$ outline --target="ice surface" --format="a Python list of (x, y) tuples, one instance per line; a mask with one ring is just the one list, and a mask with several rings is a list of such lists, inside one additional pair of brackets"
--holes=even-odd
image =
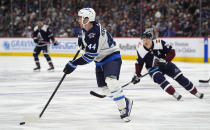
[[(75, 72), (65, 78), (54, 98), (41, 119), (35, 122), (26, 122), (26, 125), (20, 126), (19, 124), (24, 116), (25, 115), (34, 115), (38, 116), (63, 75), (62, 69), (70, 58), (52, 58), (55, 65), (55, 72), (47, 72), (48, 65), (44, 57), (40, 57), (41, 67), (41, 72), (33, 72), (34, 62), (32, 57), (0, 57), (0, 130), (87, 130), (85, 129), (92, 130), (210, 130), (210, 88), (209, 84), (199, 84), (198, 79), (209, 79), (210, 75), (210, 64), (194, 63), (176, 63), (187, 77), (196, 85), (199, 91), (204, 93), (205, 97), (201, 100), (192, 95), (175, 82), (168, 78), (170, 82), (174, 85), (177, 91), (183, 96), (183, 100), (177, 101), (171, 96), (164, 92), (160, 87), (153, 83), (150, 77), (148, 76), (142, 79), (138, 85), (129, 85), (124, 90), (126, 96), (132, 98), (134, 101), (133, 109), (131, 113), (131, 117), (132, 121), (128, 123), (124, 123), (119, 117), (119, 113), (116, 106), (112, 100), (108, 98), (100, 99), (89, 94), (90, 90), (100, 92), (97, 86), (95, 76), (95, 67), (94, 63), (83, 66), (78, 66)], [(134, 73), (134, 61), (123, 61), (120, 78), (120, 81), (122, 85), (130, 81)], [(142, 73), (146, 73), (145, 69)]]

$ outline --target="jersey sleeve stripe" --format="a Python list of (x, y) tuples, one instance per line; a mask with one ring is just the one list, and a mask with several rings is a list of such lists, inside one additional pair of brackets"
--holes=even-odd
[(84, 54), (85, 57), (91, 60), (93, 60), (95, 57), (87, 55), (88, 54)]
[(86, 54), (89, 56), (94, 57), (98, 56), (98, 53), (91, 53), (87, 52)]
[(69, 65), (74, 68), (78, 67), (77, 66), (72, 64), (71, 62), (68, 62), (68, 66)]
[(88, 58), (84, 55), (83, 54), (82, 58), (89, 63), (90, 62), (94, 61), (93, 60)]
[(96, 62), (96, 66), (101, 66), (111, 61), (116, 59), (121, 58), (120, 54), (115, 54), (105, 60), (101, 62)]

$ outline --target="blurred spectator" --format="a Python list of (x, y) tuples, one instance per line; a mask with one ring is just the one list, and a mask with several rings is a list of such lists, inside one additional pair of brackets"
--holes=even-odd
[(173, 28), (170, 24), (169, 29), (166, 30), (163, 36), (166, 37), (174, 37), (176, 34), (174, 27)]
[(24, 31), (21, 36), (24, 37), (28, 37), (29, 39), (32, 35), (33, 31), (31, 27), (29, 25)]
[[(77, 16), (77, 11), (82, 8), (87, 7), (95, 8), (93, 9), (98, 13), (96, 18), (104, 27), (108, 29), (111, 35), (120, 37), (121, 36), (135, 36), (139, 37), (144, 30), (149, 27), (153, 27), (158, 30), (160, 37), (168, 35), (167, 32), (171, 32), (168, 36), (209, 36), (210, 34), (209, 28), (210, 24), (209, 22), (210, 16), (210, 4), (209, 0), (202, 0), (202, 8), (200, 11), (200, 0), (130, 0), (106, 0), (106, 2), (102, 2), (98, 0), (41, 0), (41, 17), (48, 18), (45, 23), (52, 27), (56, 36), (76, 36), (81, 30), (77, 24), (76, 20)], [(27, 0), (28, 6), (25, 0), (0, 0), (0, 36), (20, 36), (24, 34), (28, 26), (34, 27), (39, 16), (39, 0)], [(171, 22), (173, 25), (173, 30), (167, 31)], [(149, 18), (150, 23), (146, 22)], [(200, 28), (200, 23), (201, 21), (201, 31)], [(176, 30), (176, 33), (172, 32)], [(200, 12), (201, 14), (201, 20), (200, 17)]]

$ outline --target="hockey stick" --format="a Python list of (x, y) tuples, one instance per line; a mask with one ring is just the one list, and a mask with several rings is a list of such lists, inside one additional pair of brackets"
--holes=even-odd
[(200, 83), (209, 83), (210, 79), (210, 78), (207, 80), (199, 80)]
[[(93, 91), (90, 91), (90, 94), (99, 98), (104, 98), (108, 96), (106, 95), (102, 95)], [(147, 73), (139, 77), (140, 78), (142, 78), (149, 74), (154, 72), (158, 70), (160, 68), (156, 67), (158, 68), (155, 68), (151, 70)], [(122, 88), (126, 87), (127, 86), (131, 83), (133, 82), (131, 81), (122, 86)]]
[[(49, 104), (57, 91), (63, 81), (67, 74), (64, 74), (57, 86), (54, 91), (45, 105), (43, 109), (39, 115), (39, 117), (33, 116), (29, 117), (31, 116), (25, 117), (24, 118), (25, 121), (24, 122), (20, 122), (20, 125), (24, 125), (26, 121), (34, 121), (40, 119), (44, 113)], [(79, 55), (80, 51), (81, 50), (78, 50), (73, 59), (74, 61), (78, 55)]]

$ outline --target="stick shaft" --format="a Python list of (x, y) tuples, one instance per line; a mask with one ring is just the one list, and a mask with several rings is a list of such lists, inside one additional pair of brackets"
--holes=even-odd
[[(156, 67), (158, 68), (155, 68), (151, 70), (147, 73), (139, 77), (141, 78), (145, 77), (145, 76), (158, 70), (160, 68)], [(123, 88), (127, 86), (131, 83), (133, 82), (131, 81), (126, 84), (121, 87)]]
[[(52, 94), (49, 99), (45, 106), (41, 112), (39, 116), (39, 118), (41, 118), (49, 104), (57, 91), (63, 81), (66, 76), (66, 74), (64, 74), (57, 86)], [(74, 61), (78, 55), (80, 51), (81, 50), (78, 50), (73, 59)]]
[(39, 118), (41, 118), (47, 107), (51, 101), (58, 89), (66, 76), (66, 74), (64, 74), (62, 78), (54, 91), (49, 99), (41, 113), (40, 112)]

